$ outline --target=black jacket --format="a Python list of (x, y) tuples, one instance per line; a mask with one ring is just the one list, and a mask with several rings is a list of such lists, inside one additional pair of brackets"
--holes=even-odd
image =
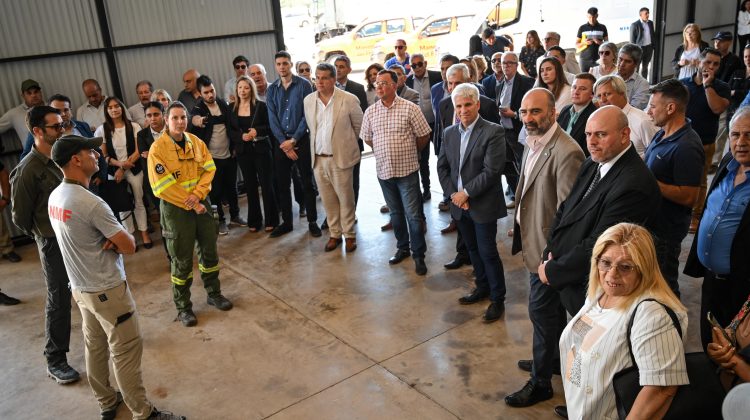
[[(572, 129), (569, 134), (579, 145), (587, 158), (590, 154), (587, 147), (585, 131), (586, 122), (590, 116), (597, 108), (592, 101), (583, 111), (574, 124)], [(570, 119), (570, 110), (573, 106), (572, 104), (566, 106), (561, 110), (557, 119), (557, 122), (563, 130), (567, 129)]]
[[(126, 138), (126, 145), (127, 155), (130, 156), (136, 151), (136, 134), (133, 129), (131, 123), (131, 127), (125, 126)], [(104, 144), (105, 143), (107, 152), (110, 158), (117, 160), (114, 146), (112, 140), (112, 133), (107, 133), (105, 128)], [(140, 165), (134, 165), (130, 170), (133, 175), (136, 175), (140, 173), (142, 169)], [(114, 166), (108, 166), (108, 170), (110, 174), (113, 174), (118, 168)]]
[[(437, 138), (437, 142), (435, 144), (435, 149), (438, 154), (442, 143), (443, 132), (450, 126), (455, 124), (454, 118), (454, 110), (452, 100), (450, 96), (449, 96), (442, 99), (439, 104), (440, 119), (440, 127), (437, 126), (438, 122), (436, 120), (436, 130), (440, 130), (440, 134)], [(480, 106), (479, 115), (485, 120), (496, 124), (500, 124), (499, 116), (497, 107), (492, 100), (483, 95), (480, 95)]]
[[(441, 72), (432, 70), (427, 70), (427, 76), (429, 81), (430, 87), (431, 87), (442, 81), (442, 77)], [(413, 73), (406, 78), (405, 85), (412, 89), (414, 88), (414, 79), (415, 77)]]
[[(737, 231), (732, 242), (730, 254), (730, 270), (732, 278), (741, 280), (750, 281), (750, 241), (750, 206), (747, 206), (741, 220)], [(706, 270), (698, 258), (697, 253), (697, 239), (700, 233), (696, 231), (692, 245), (685, 264), (684, 273), (693, 277), (701, 277), (705, 275)], [(728, 173), (727, 166), (733, 158), (729, 152), (722, 160), (720, 165), (712, 181), (706, 197), (705, 205), (707, 206), (708, 195), (718, 186), (720, 182)]]
[[(238, 117), (234, 111), (231, 112), (233, 118), (237, 124), (239, 132), (238, 142), (234, 145), (237, 156), (249, 153), (256, 153), (265, 152), (264, 148), (270, 149), (272, 144), (276, 144), (270, 141), (272, 134), (271, 134), (267, 105), (264, 101), (257, 100), (251, 119), (252, 124), (248, 127), (240, 127)], [(256, 142), (246, 142), (242, 140), (242, 134), (250, 128), (254, 128), (257, 131)], [(262, 137), (268, 137), (264, 141)]]
[[(640, 19), (630, 24), (630, 42), (640, 46), (643, 41), (644, 35), (643, 27)], [(656, 43), (656, 38), (654, 26), (653, 21), (649, 20), (647, 22), (647, 26), (650, 33), (651, 46), (654, 46)]]
[[(204, 127), (200, 127), (192, 125), (192, 116), (209, 116), (211, 115), (207, 105), (206, 105), (201, 98), (190, 114), (188, 131), (201, 139), (208, 146), (211, 140), (213, 129), (213, 123), (210, 117)], [(234, 151), (234, 148), (241, 139), (241, 135), (238, 127), (236, 118), (234, 118), (234, 114), (223, 99), (217, 98), (215, 103), (219, 106), (225, 125), (227, 134), (229, 138), (229, 143), (230, 151)]]
[[(535, 81), (533, 78), (517, 73), (514, 77), (513, 89), (511, 93), (510, 107), (513, 111), (518, 112), (524, 95), (533, 88)], [(512, 118), (513, 128), (513, 137), (517, 139), (523, 125), (520, 118)], [(500, 96), (504, 86), (505, 82), (504, 80), (495, 84), (495, 99), (498, 110), (500, 105)]]
[(585, 160), (568, 197), (559, 207), (552, 223), (546, 249), (543, 253), (545, 261), (550, 252), (554, 258), (546, 263), (545, 271), (551, 287), (559, 291), (565, 308), (571, 313), (576, 313), (584, 303), (593, 247), (597, 239), (604, 230), (618, 223), (629, 222), (644, 225), (658, 210), (661, 194), (654, 176), (640, 157), (633, 146), (619, 159), (586, 199), (581, 200), (593, 179), (598, 164), (589, 158)]
[[(680, 44), (676, 50), (674, 57), (671, 63), (673, 69), (675, 73), (674, 78), (678, 78), (681, 66), (678, 64), (681, 56), (684, 51), (684, 45)], [(701, 52), (710, 46), (705, 41), (701, 41), (699, 48)]]

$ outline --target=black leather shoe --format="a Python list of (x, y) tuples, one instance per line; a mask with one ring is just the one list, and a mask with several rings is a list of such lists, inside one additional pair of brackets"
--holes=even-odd
[(399, 263), (411, 255), (409, 250), (406, 250), (398, 249), (392, 258), (389, 259), (389, 264), (394, 265)]
[(309, 231), (312, 237), (320, 237), (322, 236), (322, 232), (319, 226), (315, 222), (311, 222), (310, 224), (309, 222)]
[(534, 384), (530, 379), (521, 390), (505, 397), (506, 404), (513, 407), (527, 407), (535, 404), (539, 402), (551, 399), (553, 395), (553, 391), (551, 387), (545, 387)]
[(457, 255), (452, 261), (445, 264), (444, 263), (444, 268), (449, 269), (447, 270), (457, 269), (463, 266), (464, 265), (470, 265), (470, 261), (467, 260)]
[[(533, 360), (526, 359), (522, 359), (517, 362), (518, 368), (524, 371), (528, 372), (532, 372), (533, 364)], [(556, 361), (553, 365), (552, 373), (556, 375), (560, 375), (561, 373), (559, 362), (560, 361)]]
[(463, 305), (468, 305), (476, 303), (488, 298), (489, 296), (489, 291), (481, 291), (477, 289), (474, 289), (471, 294), (462, 297), (458, 299), (459, 303)]
[(19, 263), (22, 259), (16, 252), (12, 251), (10, 252), (2, 255), (2, 258), (14, 263)]
[(274, 238), (279, 237), (283, 235), (292, 231), (292, 227), (288, 225), (284, 225), (282, 224), (273, 229), (274, 230), (270, 233), (269, 237)]
[(327, 218), (325, 218), (323, 223), (320, 227), (321, 230), (325, 230), (329, 229), (329, 224), (328, 226)]
[(567, 408), (566, 406), (555, 406), (554, 409), (555, 414), (564, 419), (568, 419), (568, 415)]
[(424, 258), (416, 258), (414, 259), (415, 263), (415, 270), (416, 274), (421, 276), (426, 275), (427, 271), (427, 267), (425, 263)]
[(423, 201), (429, 201), (431, 198), (431, 192), (429, 189), (425, 189), (425, 190), (422, 195)]
[(490, 323), (496, 321), (500, 319), (504, 312), (504, 302), (491, 302), (483, 317), (484, 323)]

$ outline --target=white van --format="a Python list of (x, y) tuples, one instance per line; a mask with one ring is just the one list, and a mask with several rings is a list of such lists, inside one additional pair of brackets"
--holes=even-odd
[(514, 42), (514, 51), (519, 52), (525, 43), (526, 33), (530, 30), (536, 30), (542, 39), (547, 31), (558, 32), (561, 36), (561, 47), (574, 50), (578, 28), (587, 22), (587, 10), (591, 7), (598, 7), (599, 22), (607, 26), (609, 41), (617, 43), (629, 42), (629, 25), (639, 19), (639, 8), (646, 7), (653, 8), (653, 1), (617, 0), (590, 0), (583, 2), (569, 2), (550, 0), (491, 0), (481, 6), (471, 23), (462, 27), (458, 32), (442, 37), (437, 43), (435, 50), (436, 58), (448, 53), (461, 57), (467, 56), (469, 52), (469, 38), (473, 35), (479, 35), (487, 26), (495, 29), (497, 35), (510, 35)]

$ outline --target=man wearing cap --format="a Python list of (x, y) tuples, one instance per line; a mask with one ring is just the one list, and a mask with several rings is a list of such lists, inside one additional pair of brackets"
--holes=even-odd
[(26, 125), (26, 116), (29, 109), (35, 106), (43, 104), (41, 85), (36, 80), (28, 79), (21, 83), (21, 94), (23, 99), (23, 103), (9, 110), (0, 117), (0, 134), (14, 128), (20, 142), (29, 135), (29, 130)]
[[(70, 280), (73, 296), (81, 312), (87, 374), (90, 386), (98, 401), (103, 419), (114, 419), (119, 405), (124, 400), (135, 419), (158, 418), (178, 419), (181, 417), (158, 412), (148, 400), (143, 386), (140, 367), (143, 348), (134, 301), (127, 284), (122, 255), (135, 253), (135, 240), (117, 220), (107, 204), (88, 190), (89, 179), (98, 171), (98, 149), (102, 143), (102, 138), (85, 138), (73, 135), (60, 137), (52, 147), (51, 158), (63, 170), (64, 180), (49, 196), (48, 213)], [(109, 384), (109, 363), (111, 353), (115, 377), (120, 393)]]
[(715, 49), (721, 53), (721, 57), (719, 69), (716, 73), (716, 77), (726, 83), (730, 83), (730, 82), (735, 71), (745, 68), (741, 59), (729, 50), (732, 46), (733, 38), (732, 32), (726, 31), (720, 31), (711, 39), (713, 40)]
[(52, 146), (64, 131), (63, 121), (58, 110), (48, 106), (40, 105), (31, 109), (28, 114), (28, 128), (34, 135), (35, 143), (30, 154), (21, 161), (11, 173), (12, 218), (15, 225), (26, 234), (34, 238), (38, 246), (43, 276), (47, 286), (45, 334), (46, 340), (44, 354), (47, 360), (47, 374), (62, 385), (79, 380), (79, 373), (67, 364), (67, 354), (69, 350), (71, 323), (71, 294), (61, 252), (51, 225), (47, 209), (49, 195), (60, 183), (63, 177), (62, 172), (50, 159)]

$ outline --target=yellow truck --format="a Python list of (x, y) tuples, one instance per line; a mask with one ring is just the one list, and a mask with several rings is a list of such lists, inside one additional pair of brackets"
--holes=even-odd
[(318, 42), (315, 46), (314, 61), (319, 62), (327, 60), (332, 56), (344, 54), (348, 56), (352, 62), (352, 67), (362, 69), (371, 63), (372, 51), (376, 44), (387, 36), (393, 35), (398, 37), (413, 32), (423, 19), (418, 17), (409, 16), (408, 17), (372, 18), (365, 19), (351, 31), (335, 37)]

